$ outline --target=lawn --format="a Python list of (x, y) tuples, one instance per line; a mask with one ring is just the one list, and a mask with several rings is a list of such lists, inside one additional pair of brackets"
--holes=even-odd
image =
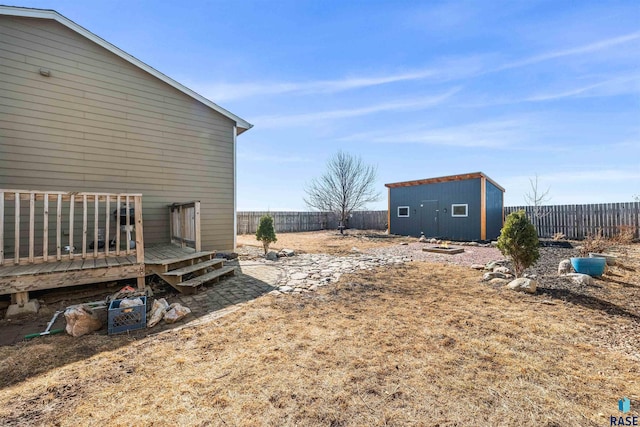
[[(0, 349), (0, 418), (4, 425), (244, 425), (354, 426), (371, 425), (477, 426), (518, 425), (545, 426), (606, 426), (610, 416), (619, 416), (617, 400), (624, 396), (631, 398), (632, 416), (640, 409), (640, 315), (634, 305), (586, 304), (547, 294), (526, 295), (480, 283), (481, 273), (465, 267), (416, 262), (402, 266), (344, 275), (338, 283), (301, 295), (266, 295), (228, 315), (206, 323), (138, 339), (93, 335), (77, 339), (58, 335)], [(635, 299), (640, 288), (635, 267), (627, 267), (636, 279), (624, 282)], [(297, 249), (294, 235), (287, 235), (287, 245)], [(602, 286), (621, 287), (620, 283), (602, 281)], [(346, 240), (327, 238), (338, 246)]]

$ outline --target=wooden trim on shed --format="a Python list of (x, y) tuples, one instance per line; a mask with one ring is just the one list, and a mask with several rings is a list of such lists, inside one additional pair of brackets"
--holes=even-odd
[(482, 172), (475, 172), (473, 173), (462, 174), (439, 177), (424, 179), (400, 182), (394, 183), (385, 184), (385, 186), (389, 188), (404, 187), (428, 184), (445, 182), (458, 181), (482, 178), (486, 179), (503, 192), (506, 190)]
[(390, 192), (390, 188), (388, 188), (388, 200), (387, 219), (387, 233), (390, 234), (390, 219), (391, 205), (390, 196), (391, 196)]
[(486, 233), (487, 217), (486, 212), (487, 208), (486, 197), (486, 179), (483, 175), (481, 178), (481, 193), (480, 214), (481, 240), (486, 240)]

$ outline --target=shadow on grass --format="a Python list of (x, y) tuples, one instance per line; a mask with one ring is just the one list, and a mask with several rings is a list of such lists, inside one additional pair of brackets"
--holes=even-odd
[(640, 321), (640, 316), (637, 314), (617, 305), (596, 297), (574, 292), (566, 289), (558, 289), (539, 287), (538, 289), (538, 293), (543, 294), (552, 298), (557, 299), (594, 310), (599, 310), (611, 315), (629, 317), (637, 321)]
[[(185, 296), (178, 293), (157, 295), (158, 299), (165, 296), (169, 303), (178, 302), (189, 307), (193, 312), (179, 322), (168, 324), (163, 321), (154, 327), (131, 331), (116, 335), (107, 335), (107, 325), (95, 333), (75, 338), (65, 333), (35, 338), (27, 341), (22, 340), (23, 334), (19, 335), (19, 340), (12, 345), (0, 346), (0, 389), (4, 388), (63, 366), (86, 359), (103, 352), (108, 352), (128, 345), (147, 337), (160, 340), (167, 339), (161, 332), (188, 327), (190, 323), (199, 324), (204, 316), (222, 314), (235, 306), (258, 298), (275, 289), (272, 285), (261, 280), (251, 271), (244, 272), (242, 267), (234, 263), (227, 264), (236, 266), (236, 275), (203, 287), (194, 295)], [(53, 328), (64, 328), (64, 317), (60, 316)], [(0, 334), (7, 334), (10, 327), (0, 325)], [(150, 298), (148, 304), (149, 309), (154, 298)], [(122, 281), (118, 286), (122, 287), (127, 283)], [(48, 320), (38, 319), (46, 325)]]

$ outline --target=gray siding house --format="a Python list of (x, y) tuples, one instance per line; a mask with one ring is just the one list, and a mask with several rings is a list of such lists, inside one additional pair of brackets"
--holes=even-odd
[(503, 188), (481, 172), (385, 184), (388, 189), (389, 212), (388, 228), (390, 234), (433, 237), (461, 241), (480, 241), (496, 239), (499, 235), (503, 222)]
[(251, 124), (161, 73), (54, 11), (0, 6), (0, 189), (23, 190), (142, 194), (144, 201), (143, 209), (145, 244), (169, 242), (169, 204), (200, 201), (200, 225), (202, 250), (230, 250), (235, 247), (236, 171), (236, 136), (251, 128)]

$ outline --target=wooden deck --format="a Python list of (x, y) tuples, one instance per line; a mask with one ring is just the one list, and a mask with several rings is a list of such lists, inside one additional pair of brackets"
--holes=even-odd
[(188, 247), (182, 247), (171, 244), (156, 244), (156, 245), (145, 246), (145, 264), (154, 265), (163, 265), (185, 261), (202, 256), (209, 255), (215, 255), (215, 252), (211, 251), (196, 251), (195, 249)]
[(143, 270), (145, 275), (157, 274), (158, 267), (180, 264), (189, 265), (195, 259), (199, 259), (205, 257), (210, 258), (216, 253), (208, 251), (197, 251), (188, 247), (181, 247), (170, 244), (158, 244), (145, 247), (145, 264), (138, 263), (135, 255), (93, 259), (81, 259), (45, 262), (37, 264), (0, 266), (0, 294), (8, 294), (38, 290), (80, 285), (135, 278), (139, 277)]

